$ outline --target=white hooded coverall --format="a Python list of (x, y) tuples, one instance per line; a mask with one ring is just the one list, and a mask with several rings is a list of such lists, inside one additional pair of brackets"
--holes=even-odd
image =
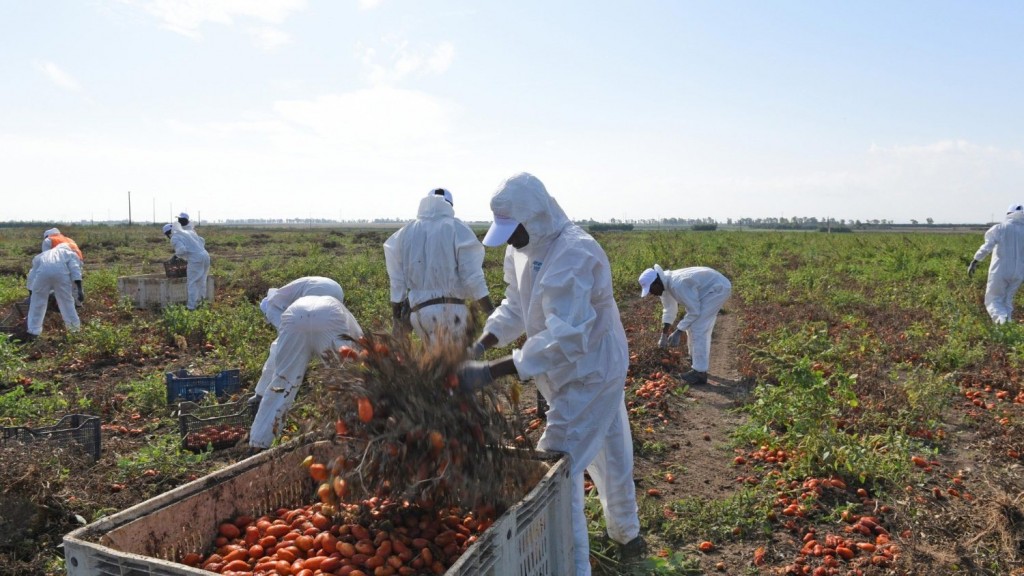
[(335, 353), (340, 346), (357, 341), (362, 335), (362, 331), (356, 320), (340, 301), (332, 296), (309, 295), (298, 298), (281, 315), (278, 338), (272, 348), (256, 391), (263, 397), (250, 432), (250, 445), (259, 448), (269, 448), (280, 429), (285, 415), (292, 405), (310, 360), (326, 353)]
[[(326, 277), (310, 276), (296, 279), (279, 288), (269, 288), (267, 296), (260, 302), (260, 308), (267, 320), (276, 330), (280, 330), (282, 314), (298, 299), (305, 296), (331, 296), (344, 304), (344, 293), (342, 287), (334, 280)], [(268, 359), (265, 363), (260, 378), (255, 388), (255, 394), (261, 397), (274, 377), (274, 369), (268, 369), (269, 362), (275, 357), (279, 339), (275, 338), (271, 345)]]
[(27, 330), (30, 334), (38, 336), (42, 331), (49, 295), (52, 290), (65, 324), (68, 330), (77, 331), (80, 327), (80, 321), (75, 305), (74, 282), (82, 280), (82, 264), (77, 254), (67, 244), (59, 244), (54, 248), (41, 252), (34, 257), (27, 279), (27, 286), (31, 293), (27, 325)]
[(173, 222), (170, 240), (176, 256), (187, 261), (186, 277), (187, 287), (187, 308), (192, 311), (206, 298), (207, 278), (210, 266), (210, 257), (205, 248), (205, 240), (190, 227), (184, 229), (179, 223)]
[(705, 267), (692, 267), (671, 271), (665, 271), (655, 264), (654, 269), (662, 280), (665, 289), (661, 296), (663, 308), (662, 323), (670, 324), (676, 321), (680, 302), (684, 306), (685, 314), (677, 325), (677, 329), (686, 332), (688, 349), (693, 369), (700, 372), (708, 372), (709, 364), (712, 332), (716, 322), (718, 313), (731, 294), (731, 283), (725, 276), (713, 269)]
[(974, 255), (974, 260), (981, 261), (991, 253), (992, 257), (989, 268), (985, 297), (986, 309), (993, 321), (1000, 324), (1007, 322), (1011, 319), (1014, 298), (1024, 279), (1024, 212), (1014, 211), (1008, 214), (1005, 221), (990, 228), (985, 234), (983, 244)]
[(410, 318), (414, 331), (423, 341), (432, 341), (442, 334), (462, 338), (469, 308), (463, 303), (449, 302), (420, 307), (425, 303), (436, 298), (450, 298), (461, 301), (481, 299), (489, 294), (483, 271), (484, 249), (474, 233), (465, 223), (454, 217), (453, 207), (442, 196), (431, 194), (420, 201), (417, 218), (393, 234), (384, 244), (385, 261), (390, 282), (391, 302), (401, 302), (407, 298), (413, 311)]
[(533, 379), (549, 405), (547, 425), (537, 446), (541, 449), (567, 452), (572, 458), (573, 488), (572, 505), (576, 574), (590, 575), (588, 531), (584, 513), (583, 472), (588, 471), (598, 490), (610, 538), (620, 543), (628, 543), (640, 533), (633, 470), (632, 442), (624, 398), (624, 384), (628, 367), (628, 345), (614, 297), (609, 263), (603, 249), (590, 235), (572, 223), (538, 179), (524, 172), (507, 180), (491, 199), (491, 210), (497, 215), (509, 217), (524, 225), (530, 241), (522, 250), (507, 246), (504, 263), (505, 298), (488, 319), (483, 332), (496, 336), (500, 347), (509, 344), (525, 332), (528, 337), (522, 347), (511, 354), (520, 379)]

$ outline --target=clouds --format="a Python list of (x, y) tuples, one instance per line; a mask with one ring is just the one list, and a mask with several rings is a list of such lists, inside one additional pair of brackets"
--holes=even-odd
[(56, 86), (64, 90), (72, 92), (77, 92), (82, 89), (77, 80), (63, 70), (54, 63), (47, 61), (38, 61), (34, 63), (37, 70), (44, 74), (45, 77)]
[(162, 26), (176, 33), (195, 38), (201, 37), (200, 28), (209, 23), (230, 26), (241, 25), (258, 47), (270, 50), (277, 48), (289, 40), (289, 35), (274, 25), (281, 25), (292, 13), (305, 9), (306, 0), (120, 0), (126, 4), (142, 9), (161, 22)]
[(366, 71), (369, 83), (374, 86), (393, 86), (408, 78), (446, 74), (454, 61), (456, 52), (454, 44), (448, 41), (443, 41), (434, 46), (412, 47), (409, 41), (396, 35), (387, 35), (382, 40), (384, 55), (376, 48), (360, 44), (356, 48), (357, 56)]

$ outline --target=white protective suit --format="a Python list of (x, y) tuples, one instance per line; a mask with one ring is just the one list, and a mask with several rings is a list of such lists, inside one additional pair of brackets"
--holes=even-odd
[(661, 279), (665, 289), (661, 296), (663, 308), (662, 323), (669, 324), (675, 322), (678, 314), (678, 306), (682, 302), (686, 313), (676, 326), (680, 330), (686, 332), (688, 349), (693, 369), (700, 372), (707, 372), (709, 367), (712, 332), (716, 322), (718, 313), (731, 294), (731, 283), (725, 276), (713, 269), (705, 267), (692, 267), (671, 271), (664, 271), (659, 265), (653, 266)]
[(187, 261), (186, 279), (187, 283), (187, 308), (193, 311), (206, 297), (207, 279), (210, 267), (210, 257), (205, 248), (205, 240), (190, 227), (184, 229), (179, 223), (173, 222), (170, 240), (176, 256)]
[(335, 297), (339, 302), (344, 303), (344, 292), (342, 288), (337, 282), (330, 278), (315, 276), (309, 276), (296, 279), (281, 287), (269, 289), (267, 295), (261, 302), (260, 307), (268, 322), (276, 329), (280, 328), (281, 317), (284, 311), (299, 298), (312, 295), (329, 296)]
[(68, 330), (77, 331), (80, 327), (80, 321), (75, 304), (75, 281), (82, 281), (82, 263), (76, 253), (66, 244), (59, 244), (55, 248), (39, 253), (33, 258), (32, 265), (27, 278), (27, 286), (31, 293), (27, 325), (27, 331), (31, 334), (37, 336), (41, 334), (49, 296), (53, 292), (63, 319)]
[[(268, 295), (260, 303), (261, 310), (270, 324), (279, 332), (281, 325), (282, 315), (295, 301), (304, 296), (331, 296), (344, 304), (344, 293), (342, 287), (334, 280), (324, 277), (311, 276), (299, 278), (279, 288), (272, 288), (268, 290)], [(255, 388), (255, 394), (262, 396), (274, 377), (274, 370), (269, 368), (271, 360), (275, 357), (279, 339), (275, 338), (271, 345), (268, 359), (265, 363), (259, 380)]]
[[(432, 193), (420, 201), (417, 219), (394, 233), (383, 245), (387, 270), (389, 277), (392, 302), (401, 302), (407, 298), (412, 311), (410, 319), (414, 330), (423, 341), (432, 341), (442, 334), (462, 338), (468, 313), (465, 300), (477, 301), (489, 294), (483, 271), (484, 249), (472, 230), (454, 215), (453, 207), (441, 196)], [(428, 302), (442, 298), (450, 301), (424, 305)]]
[(504, 263), (505, 298), (487, 320), (484, 331), (497, 337), (499, 346), (508, 345), (525, 332), (528, 337), (522, 347), (511, 354), (520, 379), (533, 379), (550, 406), (539, 448), (566, 452), (572, 457), (573, 489), (572, 512), (577, 575), (590, 575), (588, 531), (584, 513), (583, 472), (588, 471), (597, 488), (611, 539), (625, 545), (640, 534), (633, 470), (632, 442), (624, 396), (624, 385), (628, 367), (628, 345), (614, 297), (609, 263), (603, 249), (590, 235), (572, 223), (538, 179), (524, 172), (507, 180), (490, 200), (493, 213), (521, 222), (529, 235), (529, 243), (522, 250), (507, 246)]
[(990, 228), (985, 234), (983, 244), (974, 255), (974, 260), (981, 261), (991, 253), (992, 257), (989, 268), (985, 297), (986, 310), (995, 323), (1005, 323), (1011, 319), (1014, 298), (1024, 279), (1024, 212), (1014, 211), (1008, 214), (1005, 221)]
[(340, 301), (332, 296), (309, 295), (301, 297), (294, 301), (281, 316), (279, 335), (264, 367), (261, 384), (267, 379), (262, 391), (257, 384), (257, 393), (263, 396), (250, 432), (250, 446), (267, 449), (272, 443), (284, 421), (285, 415), (292, 405), (310, 360), (326, 353), (335, 353), (340, 346), (357, 341), (362, 335), (362, 330), (356, 320)]

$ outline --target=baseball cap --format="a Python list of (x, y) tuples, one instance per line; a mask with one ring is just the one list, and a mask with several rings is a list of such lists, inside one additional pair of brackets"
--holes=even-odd
[(451, 205), (453, 205), (453, 200), (451, 192), (449, 190), (442, 188), (432, 189), (428, 194), (428, 196), (441, 196)]
[(494, 220), (483, 239), (482, 244), (487, 247), (496, 247), (506, 243), (519, 225), (518, 221), (505, 215), (494, 214)]
[(643, 271), (639, 277), (639, 283), (642, 289), (640, 297), (645, 297), (649, 294), (651, 285), (658, 277), (658, 272), (653, 268), (648, 268)]
[(190, 218), (189, 217), (188, 213), (184, 212), (181, 212), (176, 218), (188, 220)]
[(1010, 214), (1016, 212), (1024, 212), (1024, 205), (1020, 204), (1011, 204), (1007, 210), (1007, 214)]
[(165, 224), (162, 229), (164, 234), (165, 234), (171, 231), (172, 229), (172, 225), (168, 223), (169, 224)]
[(58, 228), (52, 228), (47, 230), (43, 233), (43, 237), (44, 239), (50, 236), (60, 234), (60, 232)]

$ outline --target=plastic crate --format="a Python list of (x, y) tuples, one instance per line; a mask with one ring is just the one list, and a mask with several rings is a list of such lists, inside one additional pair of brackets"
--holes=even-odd
[(187, 274), (187, 260), (172, 257), (171, 259), (163, 262), (166, 278), (184, 278)]
[(11, 441), (29, 442), (43, 440), (65, 445), (76, 443), (95, 460), (99, 460), (101, 447), (101, 422), (98, 416), (78, 414), (69, 414), (61, 418), (55, 425), (35, 428), (21, 426), (2, 428), (2, 439), (5, 443)]
[[(184, 449), (195, 452), (203, 451), (209, 446), (216, 450), (233, 446), (247, 433), (255, 417), (257, 407), (249, 405), (246, 399), (241, 401), (205, 406), (189, 402), (179, 404), (178, 414), (180, 432)], [(222, 436), (204, 439), (202, 435), (213, 436)]]
[[(284, 506), (299, 506), (315, 501), (315, 485), (300, 462), (309, 454), (324, 462), (332, 455), (331, 442), (323, 441), (310, 444), (290, 444), (262, 453), (64, 535), (65, 564), (69, 576), (160, 576), (205, 575), (209, 572), (175, 563), (187, 553), (208, 550), (222, 520), (243, 513), (258, 516)], [(541, 479), (523, 500), (509, 508), (447, 572), (446, 576), (561, 576), (574, 573), (571, 519), (571, 465), (568, 455), (544, 452), (536, 462)]]
[(169, 405), (179, 400), (194, 402), (199, 400), (206, 394), (213, 394), (218, 398), (237, 392), (240, 388), (240, 373), (239, 369), (225, 370), (214, 376), (207, 376), (191, 375), (185, 368), (174, 372), (169, 372), (165, 374), (167, 390), (167, 400)]
[[(118, 292), (122, 297), (130, 300), (135, 308), (143, 309), (148, 308), (161, 308), (174, 304), (185, 304), (188, 299), (186, 278), (169, 278), (163, 273), (118, 277), (117, 282)], [(213, 276), (207, 276), (205, 299), (210, 302), (214, 302), (215, 290), (215, 281)]]

